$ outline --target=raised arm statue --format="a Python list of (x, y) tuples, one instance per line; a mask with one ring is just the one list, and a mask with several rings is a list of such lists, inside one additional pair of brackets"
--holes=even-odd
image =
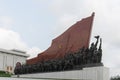
[(102, 50), (101, 46), (102, 48), (102, 38), (100, 38), (100, 42), (99, 49), (97, 50)]
[(99, 36), (100, 35), (94, 37), (97, 39), (97, 40), (94, 47), (97, 48), (97, 45), (99, 40)]
[(100, 37), (100, 43), (98, 51), (98, 63), (100, 63), (102, 58), (102, 47), (101, 49), (102, 45), (102, 39)]

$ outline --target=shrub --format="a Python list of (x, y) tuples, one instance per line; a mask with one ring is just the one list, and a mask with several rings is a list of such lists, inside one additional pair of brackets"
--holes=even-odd
[(111, 77), (111, 80), (120, 80), (120, 76), (118, 75), (114, 77)]
[(11, 77), (11, 74), (9, 73), (4, 72), (6, 71), (0, 71), (0, 77)]

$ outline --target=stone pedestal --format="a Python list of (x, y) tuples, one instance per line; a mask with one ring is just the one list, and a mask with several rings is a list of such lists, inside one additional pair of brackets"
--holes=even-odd
[[(55, 72), (41, 73), (29, 74), (19, 75), (20, 77), (33, 78), (45, 78), (60, 79), (72, 79), (87, 80), (110, 80), (109, 77), (109, 68), (101, 66), (99, 67), (92, 67), (84, 68), (81, 70), (77, 70), (67, 71)], [(12, 77), (16, 77), (18, 76), (14, 76)]]

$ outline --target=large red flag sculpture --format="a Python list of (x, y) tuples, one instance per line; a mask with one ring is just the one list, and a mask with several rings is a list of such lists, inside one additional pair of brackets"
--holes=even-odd
[(79, 21), (75, 24), (72, 26), (62, 34), (56, 38), (52, 40), (52, 43), (50, 47), (45, 51), (39, 54), (38, 55), (38, 56), (32, 59), (27, 60), (27, 64), (32, 64), (43, 61), (47, 61), (48, 60), (61, 58), (65, 56), (65, 54), (68, 54), (70, 52), (74, 53), (78, 51), (79, 49), (83, 47), (88, 48), (89, 46), (90, 37), (91, 33), (92, 25), (94, 16), (94, 12), (90, 17), (85, 18), (80, 21)]

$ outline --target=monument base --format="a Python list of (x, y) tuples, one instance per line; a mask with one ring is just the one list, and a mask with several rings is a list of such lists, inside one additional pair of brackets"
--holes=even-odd
[[(59, 79), (72, 79), (87, 80), (109, 80), (109, 68), (101, 66), (99, 67), (88, 67), (81, 69), (83, 70), (78, 70), (66, 71), (54, 72), (42, 73), (28, 74), (19, 75), (19, 77), (23, 78), (21, 77), (28, 78), (44, 78)], [(12, 76), (15, 77), (17, 77), (17, 75)]]

